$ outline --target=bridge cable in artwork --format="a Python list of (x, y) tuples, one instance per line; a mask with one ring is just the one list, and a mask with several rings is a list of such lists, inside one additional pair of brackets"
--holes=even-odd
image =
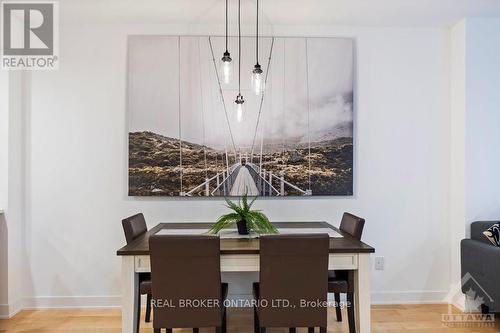
[[(261, 95), (259, 109), (258, 115), (252, 142), (251, 151), (251, 155), (253, 158), (254, 153), (254, 149), (256, 137), (261, 118), (262, 110), (265, 94), (265, 92), (262, 92)], [(269, 72), (272, 56), (273, 49), (274, 47), (274, 42), (275, 40), (273, 36), (271, 43), (270, 52), (267, 66), (265, 79), (264, 84), (264, 86), (267, 85), (268, 78)]]
[(208, 178), (208, 172), (207, 157), (205, 135), (205, 127), (204, 104), (204, 93), (202, 81), (202, 64), (201, 55), (200, 38), (198, 38), (198, 52), (199, 58), (198, 56), (199, 64), (199, 73), (200, 93), (201, 101), (200, 106), (201, 110), (202, 132), (202, 140), (204, 159), (205, 178)]
[(308, 40), (306, 37), (305, 41), (306, 45), (305, 47), (306, 57), (306, 73), (307, 95), (307, 121), (308, 143), (308, 153), (307, 157), (308, 161), (308, 179), (309, 191), (311, 191), (311, 146), (310, 123), (310, 107), (309, 84), (309, 68), (308, 45)]
[[(308, 49), (307, 38), (306, 41), (306, 73), (307, 95), (307, 118), (308, 124), (307, 128), (308, 134), (308, 190), (306, 191), (284, 180), (283, 174), (280, 178), (274, 174), (270, 179), (271, 184), (273, 176), (280, 181), (280, 192), (282, 196), (284, 193), (284, 185), (286, 184), (304, 195), (312, 195), (311, 186), (311, 176), (310, 148), (311, 146), (309, 124), (310, 120), (309, 93), (309, 79), (308, 56), (307, 47)], [(261, 119), (262, 107), (264, 98), (264, 94), (262, 94), (254, 135), (252, 143), (251, 154), (251, 161), (253, 164), (254, 149), (255, 141), (258, 128)], [(263, 125), (261, 128), (261, 137), (259, 163), (259, 170), (263, 171), (264, 175), (263, 179), (267, 179), (265, 172), (266, 172), (262, 167), (263, 141)], [(268, 77), (274, 44), (274, 37), (272, 40), (265, 80), (265, 85), (267, 85)], [(285, 142), (283, 140), (282, 145), (283, 150), (282, 155), (286, 150)], [(285, 96), (283, 96), (283, 110), (285, 110)], [(286, 73), (285, 67), (283, 73)], [(286, 49), (283, 46), (283, 51)], [(283, 162), (284, 158), (282, 158)]]
[(211, 38), (209, 35), (208, 39), (211, 52), (212, 60), (214, 67), (215, 72), (220, 94), (222, 104), (230, 136), (233, 149), (236, 158), (237, 152), (233, 134), (231, 128), (228, 115), (224, 96), (220, 79), (217, 68), (217, 65), (215, 59)]
[[(253, 158), (255, 142), (261, 118), (263, 104), (264, 102), (264, 94), (262, 94), (260, 101), (256, 124), (253, 137), (250, 159), (250, 162), (246, 156), (244, 164), (241, 154), (237, 159), (237, 151), (227, 112), (226, 105), (214, 55), (211, 37), (208, 37), (209, 44), (222, 104), (231, 141), (235, 157), (235, 163), (230, 167), (228, 167), (227, 150), (226, 148), (226, 170), (218, 173), (209, 179), (207, 176), (205, 181), (182, 195), (191, 196), (203, 191), (205, 196), (222, 195), (239, 196), (245, 194), (251, 195), (274, 196), (281, 196), (285, 195), (285, 184), (303, 195), (311, 195), (310, 184), (309, 180), (309, 190), (303, 190), (297, 186), (289, 182), (284, 180), (284, 172), (279, 176), (262, 168), (263, 142), (263, 125), (261, 129), (261, 143), (259, 161), (259, 167), (253, 163)], [(266, 73), (265, 84), (267, 83), (269, 71), (271, 63), (274, 44), (274, 37), (272, 40)], [(210, 190), (210, 183), (216, 181), (216, 189)], [(280, 185), (278, 190), (273, 183), (274, 179), (278, 181)], [(205, 154), (205, 169), (206, 167), (206, 152)], [(310, 140), (309, 142), (309, 155), (310, 153)], [(205, 126), (203, 117), (203, 128)], [(310, 173), (310, 162), (309, 164), (309, 175)], [(309, 103), (308, 105), (308, 114), (309, 112)], [(285, 149), (284, 143), (282, 148)]]

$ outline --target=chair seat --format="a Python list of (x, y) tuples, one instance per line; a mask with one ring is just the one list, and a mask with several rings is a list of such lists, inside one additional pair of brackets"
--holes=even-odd
[(329, 280), (328, 283), (328, 292), (331, 293), (347, 293), (348, 291), (348, 286), (349, 288), (347, 281), (341, 280)]
[(342, 293), (353, 292), (354, 286), (349, 282), (353, 279), (350, 278), (350, 272), (346, 270), (338, 270), (334, 271), (329, 271), (328, 284), (328, 293)]
[[(152, 293), (152, 289), (151, 276), (149, 273), (146, 273), (147, 276), (140, 278), (140, 282), (139, 286), (141, 295), (142, 294), (150, 294)], [(221, 294), (224, 301), (227, 297), (228, 293), (228, 284), (226, 283), (222, 283), (221, 286)]]
[(139, 286), (140, 290), (140, 294), (142, 295), (147, 294), (151, 294), (152, 292), (151, 285), (152, 285), (151, 281), (142, 281)]
[(332, 279), (340, 279), (348, 281), (348, 275), (349, 271), (345, 270), (334, 270), (328, 272), (328, 276), (329, 280)]
[(151, 279), (151, 274), (149, 273), (140, 273), (139, 276), (139, 286), (140, 294), (144, 295), (145, 294), (150, 294), (152, 293), (151, 284), (152, 286)]

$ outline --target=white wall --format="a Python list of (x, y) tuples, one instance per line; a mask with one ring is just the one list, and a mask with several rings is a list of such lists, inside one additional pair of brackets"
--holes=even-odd
[(461, 271), (460, 266), (460, 240), (470, 235), (470, 222), (481, 220), (500, 220), (500, 179), (498, 169), (500, 158), (499, 152), (500, 148), (500, 96), (497, 91), (500, 86), (500, 39), (500, 19), (489, 19), (469, 18), (461, 21), (452, 28), (451, 35), (451, 134), (451, 176), (450, 189), (451, 271), (452, 294), (455, 298), (455, 306), (464, 307), (465, 298), (455, 296), (460, 294)]
[(24, 255), (25, 235), (24, 225), (25, 209), (25, 156), (24, 143), (26, 138), (25, 125), (25, 114), (26, 102), (30, 100), (26, 96), (29, 92), (27, 74), (18, 71), (7, 74), (1, 77), (3, 81), (0, 87), (1, 103), (2, 108), (0, 114), (1, 120), (6, 122), (1, 124), (0, 141), (2, 151), (1, 155), (0, 166), (1, 203), (4, 213), (0, 215), (0, 253), (0, 318), (11, 316), (16, 313), (22, 308), (22, 304), (25, 293), (25, 269), (26, 259)]
[(8, 135), (9, 119), (8, 115), (9, 109), (9, 72), (5, 71), (0, 71), (0, 210), (6, 207), (7, 202), (8, 166)]
[[(8, 120), (9, 100), (9, 73), (6, 71), (0, 71), (0, 210), (4, 210), (7, 204), (8, 182), (8, 130), (9, 124)], [(0, 212), (0, 316), (8, 312), (8, 254), (7, 250), (8, 246), (8, 233), (6, 221), (3, 214)]]
[(451, 82), (450, 89), (451, 104), (450, 123), (451, 132), (450, 153), (451, 158), (450, 173), (450, 203), (449, 207), (450, 241), (450, 270), (450, 298), (459, 298), (451, 301), (461, 308), (464, 308), (464, 299), (461, 294), (460, 241), (465, 238), (466, 232), (465, 227), (466, 221), (465, 210), (465, 129), (466, 107), (466, 24), (464, 19), (451, 28), (451, 37), (450, 42), (451, 46), (450, 77)]
[[(0, 209), (4, 209), (4, 213), (0, 215), (0, 318), (9, 317), (15, 314), (22, 309), (23, 301), (25, 294), (25, 268), (26, 260), (24, 248), (25, 224), (25, 173), (24, 169), (26, 164), (25, 143), (29, 133), (25, 131), (26, 115), (25, 111), (28, 107), (30, 90), (29, 85), (29, 72), (0, 70)], [(21, 21), (13, 21), (12, 24), (21, 24)]]
[[(209, 32), (195, 31), (173, 26), (103, 25), (99, 26), (65, 26), (61, 28), (60, 70), (53, 72), (33, 72), (31, 107), (28, 122), (26, 178), (26, 240), (29, 284), (26, 306), (117, 305), (120, 293), (120, 260), (114, 253), (124, 242), (120, 221), (124, 217), (142, 210), (152, 227), (159, 221), (212, 221), (225, 210), (221, 200), (136, 198), (127, 198), (126, 83), (126, 34), (153, 33), (169, 34)], [(447, 230), (450, 156), (448, 152), (450, 136), (448, 94), (448, 32), (443, 29), (358, 28), (307, 28), (273, 27), (276, 35), (347, 36), (357, 38), (357, 84), (355, 197), (349, 198), (267, 199), (257, 203), (274, 221), (325, 220), (338, 224), (343, 210), (359, 214), (368, 219), (363, 240), (375, 247), (378, 256), (386, 256), (386, 271), (373, 271), (374, 302), (404, 302), (441, 301), (448, 290), (450, 271)], [(232, 294), (247, 294), (250, 286), (242, 276), (229, 276)]]
[(466, 20), (466, 130), (466, 218), (468, 222), (480, 220), (500, 220), (500, 178), (499, 174), (500, 156), (500, 62), (500, 19), (474, 19)]
[(25, 295), (25, 280), (26, 276), (25, 267), (26, 262), (25, 257), (25, 219), (27, 212), (26, 208), (25, 173), (26, 158), (25, 143), (30, 134), (26, 130), (26, 110), (29, 103), (29, 74), (20, 72), (10, 73), (9, 96), (9, 130), (8, 169), (8, 202), (5, 213), (5, 218), (7, 222), (8, 232), (8, 252), (9, 314), (17, 313), (21, 309), (24, 295)]

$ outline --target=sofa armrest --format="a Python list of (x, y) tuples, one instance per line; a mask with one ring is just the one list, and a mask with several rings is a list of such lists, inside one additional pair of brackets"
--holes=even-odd
[[(500, 281), (500, 248), (493, 245), (470, 239), (465, 239), (461, 241), (461, 266), (462, 278), (468, 277), (468, 273), (473, 278), (480, 288), (484, 290), (488, 295), (482, 295), (487, 303), (491, 305), (496, 304), (495, 308), (498, 309), (500, 304), (500, 286), (497, 281)], [(462, 290), (465, 294), (469, 289), (470, 285), (463, 280)], [(481, 290), (474, 290), (479, 293)], [(490, 298), (490, 302), (485, 298)]]

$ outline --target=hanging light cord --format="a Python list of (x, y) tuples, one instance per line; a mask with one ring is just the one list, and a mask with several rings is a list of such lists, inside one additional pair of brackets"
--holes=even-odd
[(241, 95), (241, 16), (240, 18), (241, 14), (240, 8), (241, 4), (241, 0), (238, 0), (238, 34), (239, 38), (238, 40), (239, 46), (238, 53), (238, 63), (239, 61), (238, 68), (238, 87), (239, 95)]
[(259, 0), (256, 1), (257, 6), (256, 19), (256, 64), (259, 64), (259, 60), (258, 62), (259, 57), (259, 53), (258, 49), (259, 45)]
[(225, 15), (226, 24), (225, 27), (226, 32), (225, 36), (226, 52), (228, 52), (228, 0), (226, 0)]

